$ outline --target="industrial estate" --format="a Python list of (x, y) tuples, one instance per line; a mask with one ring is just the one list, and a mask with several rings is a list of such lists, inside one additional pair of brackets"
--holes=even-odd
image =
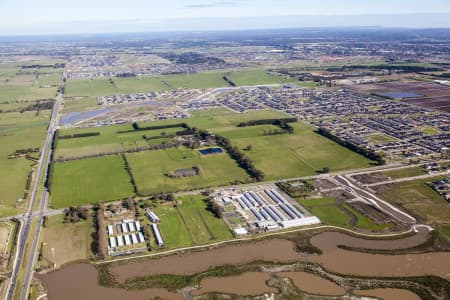
[[(358, 30), (274, 30), (249, 32), (166, 35), (111, 36), (56, 38), (51, 42), (12, 40), (0, 44), (0, 249), (1, 299), (392, 299), (450, 299), (450, 30), (399, 30), (367, 28), (363, 36)], [(396, 34), (395, 42), (386, 37)]]

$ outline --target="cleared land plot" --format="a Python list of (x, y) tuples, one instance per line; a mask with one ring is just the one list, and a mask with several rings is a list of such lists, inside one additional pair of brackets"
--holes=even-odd
[(423, 180), (410, 181), (384, 185), (375, 188), (378, 194), (389, 202), (404, 208), (414, 215), (418, 216), (423, 222), (429, 223), (447, 223), (450, 218), (450, 207), (443, 197), (431, 188), (427, 183), (440, 179), (442, 177), (436, 177)]
[(58, 268), (59, 267), (72, 261), (83, 260), (90, 258), (93, 254), (91, 249), (93, 240), (92, 235), (95, 231), (92, 218), (75, 223), (63, 223), (63, 218), (61, 215), (48, 217), (47, 226), (43, 229), (42, 240), (43, 250), (42, 248), (43, 258), (40, 262), (44, 265), (47, 264), (51, 267), (54, 262)]
[(7, 251), (9, 240), (10, 242), (10, 233), (11, 235), (13, 229), (13, 225), (10, 223), (5, 222), (1, 222), (0, 225), (0, 255), (2, 255)]
[(404, 92), (417, 94), (424, 96), (414, 99), (404, 100), (405, 102), (427, 108), (435, 109), (443, 111), (450, 112), (450, 87), (449, 87), (435, 83), (418, 81), (410, 81), (406, 82), (398, 81), (392, 82), (374, 84), (352, 86), (353, 89), (364, 92), (382, 94), (382, 93), (399, 92)]
[[(144, 194), (150, 194), (162, 192), (170, 192), (186, 190), (190, 190), (229, 184), (236, 181), (247, 181), (249, 178), (245, 171), (237, 166), (236, 162), (225, 153), (215, 155), (201, 156), (197, 150), (180, 147), (163, 150), (156, 150), (137, 153), (127, 154), (126, 155), (131, 167), (133, 175), (135, 179), (139, 193)], [(191, 167), (200, 167), (200, 174), (196, 176), (177, 178), (172, 178), (166, 175), (179, 169), (193, 168)]]
[(35, 112), (13, 113), (0, 113), (0, 176), (2, 179), (0, 183), (0, 216), (11, 215), (15, 215), (21, 207), (16, 201), (24, 196), (24, 191), (29, 173), (32, 169), (33, 162), (24, 158), (7, 159), (9, 155), (15, 153), (17, 149), (39, 148), (42, 146), (50, 116), (50, 111), (42, 111), (37, 117)]
[(158, 206), (154, 211), (162, 221), (159, 225), (160, 230), (165, 242), (166, 248), (178, 248), (193, 245), (193, 239), (189, 231), (183, 221), (176, 207), (169, 205), (165, 205), (163, 206)]
[(397, 179), (424, 175), (426, 174), (422, 167), (413, 167), (411, 168), (407, 168), (396, 170), (391, 171), (387, 171), (379, 173), (377, 174), (383, 175), (392, 179)]
[(64, 106), (63, 113), (78, 112), (98, 108), (97, 101), (98, 100), (93, 97), (85, 97), (81, 98), (66, 98), (64, 102)]
[(327, 166), (332, 171), (337, 171), (347, 169), (353, 169), (367, 167), (371, 165), (371, 161), (366, 158), (323, 137), (314, 132), (313, 127), (298, 123), (292, 124), (295, 130), (293, 134), (287, 134), (266, 136), (256, 135), (252, 137), (232, 138), (236, 135), (236, 131), (243, 130), (247, 132), (253, 129), (245, 128), (235, 128), (232, 130), (220, 133), (225, 136), (231, 138), (232, 144), (242, 149), (251, 144), (252, 149), (244, 152), (254, 161), (256, 168), (264, 172), (267, 180), (272, 180), (286, 178), (292, 178), (313, 175)]
[(94, 158), (58, 163), (53, 164), (54, 170), (51, 188), (51, 206), (55, 208), (60, 208), (84, 204), (95, 203), (103, 201), (123, 199), (134, 194), (128, 173), (126, 172), (123, 159), (119, 156), (105, 156), (107, 157)]

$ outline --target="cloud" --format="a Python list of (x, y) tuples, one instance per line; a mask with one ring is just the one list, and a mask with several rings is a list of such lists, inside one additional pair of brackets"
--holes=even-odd
[(188, 4), (183, 7), (190, 8), (209, 8), (228, 7), (234, 7), (239, 6), (239, 3), (234, 1), (217, 1), (208, 3)]

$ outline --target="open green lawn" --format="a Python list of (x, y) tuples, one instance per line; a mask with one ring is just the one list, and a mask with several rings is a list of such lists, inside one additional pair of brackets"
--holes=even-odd
[(102, 201), (123, 199), (134, 194), (128, 173), (126, 172), (123, 159), (119, 156), (105, 156), (107, 157), (94, 158), (58, 163), (54, 163), (54, 170), (51, 187), (51, 206), (55, 208), (60, 208), (84, 204), (97, 203)]
[(218, 130), (220, 134), (230, 138), (233, 144), (242, 149), (248, 145), (252, 145), (252, 150), (244, 152), (254, 161), (256, 168), (264, 172), (267, 180), (274, 180), (278, 179), (299, 177), (313, 175), (326, 166), (332, 171), (361, 168), (370, 166), (372, 162), (366, 158), (347, 149), (330, 140), (315, 133), (313, 128), (307, 125), (296, 123), (293, 126), (295, 130), (293, 134), (274, 135), (270, 136), (264, 136), (255, 131), (255, 136), (251, 137), (233, 137), (237, 135), (236, 131), (242, 130), (247, 133), (252, 128), (234, 128), (227, 131)]
[(54, 73), (50, 74), (39, 74), (38, 82), (38, 86), (58, 86), (61, 84), (62, 80), (62, 73)]
[[(161, 192), (170, 192), (203, 188), (229, 184), (237, 180), (242, 181), (247, 181), (249, 177), (226, 153), (214, 155), (202, 156), (198, 151), (181, 147), (164, 150), (157, 150), (137, 153), (127, 154), (126, 155), (132, 169), (133, 174), (136, 181), (139, 193), (144, 194), (149, 194)], [(190, 168), (197, 165), (201, 170), (200, 175), (196, 176), (180, 178), (171, 178), (165, 175), (178, 169)]]
[(221, 240), (226, 240), (232, 238), (231, 232), (223, 220), (214, 216), (211, 212), (207, 210), (207, 205), (203, 196), (185, 196), (178, 199), (178, 208), (171, 205), (161, 205), (153, 209), (162, 221), (158, 224), (166, 244), (166, 249), (170, 249), (190, 246), (206, 244)]
[(409, 181), (385, 185), (376, 187), (377, 192), (386, 200), (396, 205), (402, 206), (415, 215), (420, 217), (421, 221), (429, 224), (436, 223), (448, 223), (450, 219), (450, 207), (445, 199), (430, 187), (427, 183), (440, 179), (440, 177), (421, 180)]
[(93, 256), (91, 248), (93, 240), (92, 235), (95, 231), (92, 218), (75, 223), (63, 223), (63, 217), (60, 215), (48, 217), (47, 225), (43, 230), (42, 234), (43, 256), (42, 265), (51, 265), (55, 262), (57, 267), (59, 267), (70, 262), (81, 260), (86, 260)]
[(8, 155), (14, 153), (17, 149), (38, 148), (42, 147), (44, 141), (46, 130), (50, 116), (50, 111), (42, 111), (37, 117), (35, 112), (13, 113), (0, 113), (0, 176), (2, 179), (0, 183), (0, 216), (10, 215), (14, 215), (18, 213), (17, 208), (24, 208), (21, 206), (17, 206), (17, 200), (23, 197), (27, 179), (33, 162), (24, 158), (8, 159)]
[(421, 131), (427, 135), (434, 135), (439, 134), (439, 131), (434, 127), (430, 126), (426, 126), (421, 128)]

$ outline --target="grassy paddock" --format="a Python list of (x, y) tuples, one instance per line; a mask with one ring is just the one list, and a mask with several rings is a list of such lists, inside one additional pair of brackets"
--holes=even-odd
[[(234, 161), (225, 154), (201, 156), (198, 151), (181, 147), (171, 149), (150, 151), (137, 153), (127, 154), (127, 158), (131, 166), (134, 177), (136, 181), (139, 193), (144, 194), (149, 194), (163, 192), (170, 192), (196, 189), (229, 184), (237, 180), (246, 182), (249, 178), (245, 171), (238, 167)], [(201, 170), (200, 175), (196, 176), (179, 178), (171, 178), (165, 175), (178, 169), (190, 168), (195, 166), (199, 166)]]
[(108, 156), (104, 157), (58, 163), (54, 164), (53, 181), (51, 187), (51, 206), (54, 208), (60, 208), (79, 205), (83, 204), (96, 203), (103, 201), (120, 199), (132, 196), (134, 194), (132, 185), (128, 174), (125, 169), (124, 162), (120, 156)]

